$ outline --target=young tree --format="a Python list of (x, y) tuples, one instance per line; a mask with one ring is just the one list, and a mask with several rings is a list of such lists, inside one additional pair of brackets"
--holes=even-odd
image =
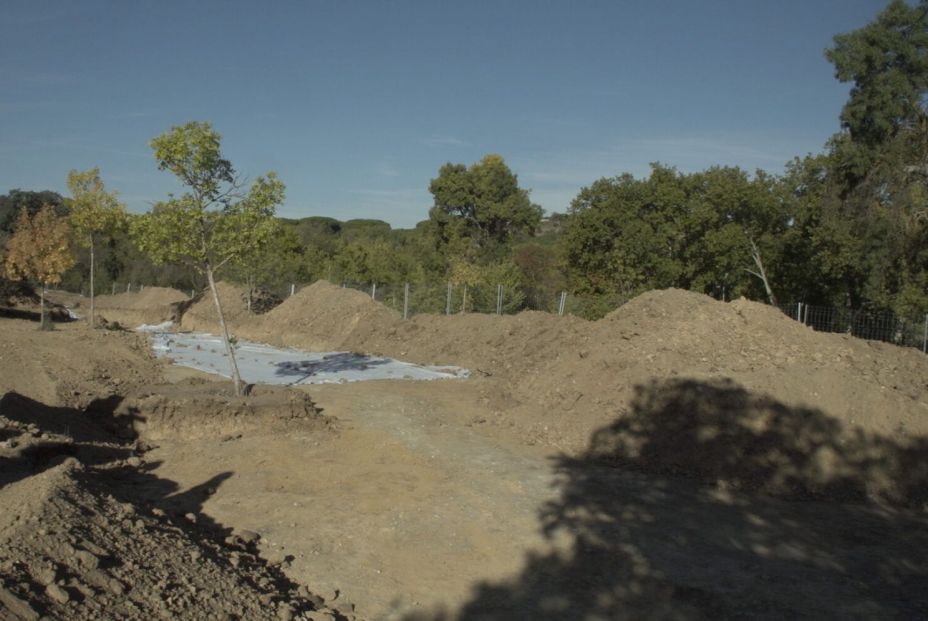
[(5, 261), (5, 272), (8, 279), (15, 280), (29, 279), (38, 281), (41, 285), (40, 327), (46, 327), (45, 299), (45, 290), (49, 285), (60, 283), (62, 274), (75, 262), (70, 246), (71, 229), (66, 220), (56, 215), (53, 207), (47, 205), (31, 217), (26, 209), (22, 209), (15, 225), (13, 235), (7, 245), (7, 253)]
[(94, 326), (95, 276), (95, 250), (97, 245), (103, 238), (116, 232), (126, 221), (126, 210), (115, 192), (107, 192), (100, 177), (98, 167), (82, 172), (71, 170), (68, 176), (67, 183), (72, 195), (70, 221), (79, 243), (89, 248), (90, 254), (89, 274), (90, 278), (90, 325)]
[(243, 387), (216, 286), (215, 274), (238, 257), (247, 255), (268, 243), (275, 229), (274, 211), (284, 198), (284, 185), (272, 171), (256, 179), (246, 194), (242, 192), (242, 184), (236, 177), (231, 163), (220, 154), (221, 137), (207, 122), (191, 122), (181, 126), (176, 126), (152, 140), (151, 144), (160, 170), (168, 170), (176, 175), (189, 190), (179, 197), (172, 196), (166, 201), (155, 205), (151, 211), (133, 222), (133, 234), (140, 248), (158, 262), (175, 261), (185, 263), (206, 276), (220, 324), (221, 334), (229, 360), (236, 394), (243, 395)]

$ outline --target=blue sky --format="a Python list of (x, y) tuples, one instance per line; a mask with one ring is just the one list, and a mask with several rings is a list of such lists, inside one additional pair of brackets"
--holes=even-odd
[(140, 213), (178, 187), (169, 173), (158, 171), (148, 144), (152, 137), (189, 120), (208, 120), (223, 136), (223, 153), (247, 179), (275, 169), (287, 186), (287, 200), (278, 215), (293, 217), (378, 218), (406, 228), (425, 218), (432, 200), (427, 187), (443, 162), (473, 163), (487, 153), (500, 153), (545, 211), (564, 211), (578, 191), (598, 178), (628, 172), (643, 177), (654, 160), (691, 172), (718, 164), (780, 172), (791, 157), (818, 151), (834, 131), (849, 88), (837, 82), (823, 54), (834, 34), (864, 26), (887, 4), (882, 1), (851, 0), (477, 1), (156, 2), (4, 0), (0, 13), (0, 194), (14, 188), (65, 192), (67, 171), (98, 166), (108, 187), (117, 190), (132, 211)]

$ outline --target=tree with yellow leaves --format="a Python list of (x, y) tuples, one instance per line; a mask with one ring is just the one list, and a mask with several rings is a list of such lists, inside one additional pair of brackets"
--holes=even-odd
[(57, 216), (52, 206), (46, 205), (31, 217), (25, 208), (21, 211), (14, 227), (13, 235), (7, 243), (7, 252), (4, 264), (6, 277), (12, 280), (34, 280), (41, 284), (41, 328), (47, 327), (45, 308), (45, 291), (48, 286), (60, 283), (63, 273), (76, 262), (70, 246), (71, 228), (66, 219)]
[(90, 314), (89, 318), (90, 325), (94, 326), (95, 276), (95, 246), (105, 235), (110, 235), (127, 222), (125, 206), (118, 200), (118, 195), (114, 192), (107, 192), (101, 179), (98, 167), (82, 172), (71, 170), (68, 176), (67, 183), (72, 195), (70, 222), (74, 229), (78, 242), (90, 250)]

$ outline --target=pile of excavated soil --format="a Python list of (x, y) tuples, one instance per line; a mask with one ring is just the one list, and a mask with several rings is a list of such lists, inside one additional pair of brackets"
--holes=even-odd
[(154, 358), (147, 336), (121, 331), (91, 330), (84, 321), (58, 325), (51, 331), (39, 331), (36, 323), (23, 320), (1, 319), (0, 324), (0, 392), (15, 391), (49, 405), (60, 406), (84, 407), (92, 401), (106, 399), (152, 382), (162, 381), (163, 363)]
[(419, 315), (407, 321), (362, 293), (318, 281), (260, 318), (237, 323), (235, 330), (240, 336), (273, 344), (319, 350), (346, 349), (384, 355), (426, 364), (458, 364), (472, 369), (485, 386), (486, 402), (491, 411), (485, 422), (511, 428), (531, 443), (543, 443), (574, 454), (586, 448), (594, 431), (636, 411), (636, 391), (657, 381), (690, 378), (697, 381), (729, 380), (753, 394), (769, 396), (788, 408), (809, 408), (839, 422), (841, 432), (852, 436), (857, 430), (899, 441), (928, 435), (928, 359), (921, 352), (839, 334), (818, 333), (769, 306), (744, 300), (722, 303), (702, 294), (672, 289), (645, 293), (595, 323), (537, 312), (508, 316), (481, 315)]
[[(147, 287), (140, 291), (98, 296), (94, 300), (95, 312), (111, 322), (117, 322), (125, 327), (132, 328), (142, 324), (158, 324), (175, 318), (177, 305), (188, 300), (189, 296), (175, 289), (159, 287)], [(84, 298), (78, 313), (83, 314), (89, 313), (89, 298)]]
[[(354, 620), (353, 604), (337, 602), (337, 594), (325, 593), (331, 601), (288, 579), (282, 571), (293, 558), (279, 553), (262, 556), (262, 535), (224, 527), (200, 512), (203, 502), (223, 482), (220, 476), (183, 492), (175, 482), (157, 477), (144, 455), (151, 442), (171, 436), (187, 438), (192, 434), (253, 429), (313, 433), (325, 432), (330, 428), (305, 394), (278, 388), (260, 392), (249, 404), (220, 396), (228, 384), (189, 383), (145, 391), (146, 396), (127, 399), (113, 415), (61, 407), (52, 407), (10, 391), (0, 402), (0, 620), (76, 619), (275, 619)], [(141, 435), (115, 433), (133, 428)]]
[(285, 342), (295, 341), (291, 344), (313, 350), (358, 349), (364, 344), (375, 342), (378, 335), (387, 333), (401, 322), (400, 314), (372, 300), (367, 294), (351, 289), (338, 287), (325, 281), (318, 281), (312, 285), (301, 290), (270, 311), (244, 326), (239, 331), (251, 338), (264, 341)]
[[(219, 323), (211, 290), (206, 290), (195, 298), (190, 306), (183, 312), (180, 322), (183, 329), (207, 332), (219, 334)], [(252, 319), (253, 313), (248, 312), (247, 299), (247, 291), (245, 287), (219, 281), (216, 285), (223, 311), (224, 318), (231, 331), (235, 331), (237, 326)]]

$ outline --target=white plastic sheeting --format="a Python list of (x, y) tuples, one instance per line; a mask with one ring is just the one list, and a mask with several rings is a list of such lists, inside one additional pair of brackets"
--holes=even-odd
[[(281, 348), (239, 340), (236, 345), (236, 359), (243, 380), (248, 383), (287, 384), (343, 383), (357, 381), (383, 379), (398, 379), (421, 380), (466, 378), (470, 372), (458, 367), (443, 367), (421, 366), (388, 358), (371, 356), (350, 352), (335, 352), (317, 353), (288, 348)], [(171, 332), (171, 321), (154, 326), (142, 325), (136, 331), (149, 333), (156, 356), (169, 358), (175, 364), (230, 377), (230, 367), (221, 338), (207, 333), (183, 333)]]

